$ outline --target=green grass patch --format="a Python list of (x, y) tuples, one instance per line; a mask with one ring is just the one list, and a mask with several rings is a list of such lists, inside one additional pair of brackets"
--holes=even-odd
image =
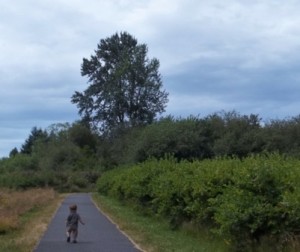
[(115, 200), (98, 194), (94, 194), (93, 197), (96, 203), (104, 213), (108, 215), (119, 227), (123, 231), (137, 243), (139, 247), (148, 252), (155, 251), (159, 252), (162, 251), (166, 252), (170, 251), (175, 252), (187, 252), (216, 251), (220, 252), (231, 251), (225, 241), (215, 238), (205, 231), (199, 231), (195, 232), (190, 226), (176, 230), (171, 230), (168, 221), (161, 219), (163, 218), (150, 216), (143, 214), (138, 211)]

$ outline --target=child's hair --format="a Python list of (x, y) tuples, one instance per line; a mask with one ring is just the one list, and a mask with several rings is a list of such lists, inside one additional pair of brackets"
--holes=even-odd
[(77, 209), (77, 205), (75, 204), (72, 205), (68, 208), (72, 211), (76, 211)]

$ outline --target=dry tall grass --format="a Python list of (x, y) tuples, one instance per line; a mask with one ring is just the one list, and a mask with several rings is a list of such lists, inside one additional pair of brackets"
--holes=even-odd
[(13, 191), (0, 189), (0, 229), (3, 231), (0, 234), (0, 252), (32, 252), (34, 248), (47, 228), (48, 225), (56, 210), (61, 203), (65, 196), (57, 194), (53, 189), (35, 189), (23, 191)]
[(0, 189), (0, 234), (3, 234), (13, 230), (18, 229), (21, 222), (21, 217), (27, 212), (37, 208), (45, 205), (51, 201), (55, 198), (55, 193), (53, 189), (33, 189), (25, 191), (12, 191), (4, 189)]

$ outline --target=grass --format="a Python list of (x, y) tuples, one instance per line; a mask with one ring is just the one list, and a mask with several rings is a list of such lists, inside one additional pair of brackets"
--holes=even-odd
[(117, 224), (120, 230), (130, 237), (140, 250), (150, 252), (212, 252), (249, 251), (261, 252), (265, 251), (284, 252), (294, 252), (299, 251), (300, 244), (299, 241), (299, 237), (286, 245), (274, 243), (274, 240), (265, 239), (255, 246), (241, 249), (231, 247), (228, 241), (212, 237), (206, 230), (196, 230), (188, 225), (178, 230), (172, 230), (166, 220), (142, 214), (138, 211), (133, 209), (132, 206), (127, 206), (114, 199), (103, 196), (96, 193), (93, 196), (94, 201), (103, 213), (110, 218), (113, 222)]
[(105, 197), (98, 194), (93, 195), (94, 200), (100, 209), (114, 222), (118, 225), (120, 229), (133, 239), (134, 243), (138, 244), (141, 249), (148, 252), (178, 252), (204, 252), (213, 251), (222, 252), (229, 251), (229, 248), (225, 241), (212, 238), (209, 234), (204, 231), (197, 233), (188, 228), (184, 228), (180, 230), (171, 230), (169, 224), (164, 220), (153, 217), (146, 216), (131, 208), (122, 204), (116, 200)]
[(13, 191), (0, 189), (0, 231), (1, 229), (0, 238), (0, 244), (1, 252), (31, 252), (34, 248), (45, 231), (50, 220), (62, 199), (63, 197), (58, 195), (51, 189), (34, 189), (23, 191)]

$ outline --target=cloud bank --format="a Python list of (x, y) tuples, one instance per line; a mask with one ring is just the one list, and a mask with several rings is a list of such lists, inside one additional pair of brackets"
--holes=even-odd
[(75, 90), (81, 91), (86, 88), (86, 79), (80, 76), (80, 66), (83, 58), (93, 54), (100, 39), (108, 37), (117, 32), (126, 31), (136, 37), (140, 43), (147, 43), (149, 50), (149, 57), (155, 57), (160, 60), (164, 86), (169, 93), (169, 102), (166, 113), (177, 116), (204, 115), (223, 110), (235, 110), (243, 114), (257, 113), (266, 120), (299, 115), (300, 73), (299, 75), (300, 17), (298, 13), (300, 2), (291, 0), (283, 1), (262, 0), (258, 1), (231, 0), (225, 1), (209, 0), (161, 0), (139, 1), (115, 0), (111, 1), (97, 0), (55, 0), (47, 1), (20, 0), (0, 2), (0, 81), (2, 89), (0, 96), (0, 140), (0, 156), (6, 156), (13, 147), (20, 147), (34, 126), (45, 128), (51, 124), (61, 122), (72, 122), (79, 119), (76, 108), (69, 100)]

